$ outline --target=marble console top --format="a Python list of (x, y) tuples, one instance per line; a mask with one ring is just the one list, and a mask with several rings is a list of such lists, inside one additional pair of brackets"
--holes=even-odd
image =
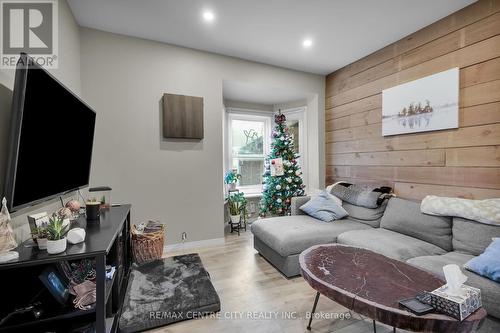
[(354, 311), (389, 325), (415, 331), (444, 332), (465, 332), (474, 331), (486, 314), (485, 309), (480, 309), (462, 322), (448, 316), (440, 314), (429, 314), (422, 316), (418, 316), (399, 308), (399, 301), (407, 298), (411, 298), (424, 291), (431, 291), (441, 286), (445, 283), (442, 279), (433, 274), (400, 261), (389, 258), (377, 253), (364, 249), (336, 244), (314, 246), (304, 251), (299, 258), (302, 276), (314, 289), (333, 300)]

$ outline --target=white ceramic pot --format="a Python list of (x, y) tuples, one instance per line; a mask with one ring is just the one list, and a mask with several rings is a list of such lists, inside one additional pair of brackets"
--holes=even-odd
[(36, 240), (39, 250), (46, 250), (47, 248), (47, 238), (37, 238)]
[(67, 242), (66, 238), (63, 238), (59, 240), (48, 240), (47, 243), (47, 252), (50, 254), (56, 254), (64, 252), (66, 250)]
[(232, 225), (233, 224), (239, 224), (240, 222), (240, 216), (239, 214), (237, 215), (230, 215)]

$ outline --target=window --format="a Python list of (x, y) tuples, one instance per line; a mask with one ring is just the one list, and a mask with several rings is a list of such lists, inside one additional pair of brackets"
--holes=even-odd
[(299, 120), (294, 119), (292, 120), (288, 120), (287, 118), (287, 126), (289, 127), (289, 131), (293, 138), (294, 149), (295, 153), (299, 153), (300, 151), (300, 132), (299, 128), (300, 124), (299, 125)]
[[(262, 191), (262, 176), (264, 169), (264, 162), (269, 152), (271, 141), (270, 137), (272, 128), (274, 124), (274, 113), (231, 108), (227, 108), (226, 112), (224, 164), (225, 164), (225, 171), (232, 169), (236, 169), (242, 176), (237, 184), (237, 188), (248, 194), (260, 194)], [(303, 178), (304, 184), (308, 185), (307, 172), (307, 141), (305, 107), (282, 110), (287, 119), (287, 124), (294, 139), (294, 147), (296, 152), (300, 154), (299, 163), (303, 173)]]
[(227, 118), (227, 130), (226, 169), (236, 169), (242, 176), (238, 183), (238, 188), (248, 194), (253, 193), (260, 193), (262, 186), (262, 176), (264, 169), (264, 162), (269, 150), (270, 142), (270, 138), (271, 115), (262, 115), (255, 112), (245, 112), (228, 109)]
[(306, 129), (307, 129), (305, 113), (306, 109), (305, 107), (301, 107), (292, 109), (282, 110), (282, 112), (286, 117), (287, 121), (287, 125), (291, 134), (293, 135), (294, 147), (295, 152), (301, 156), (298, 160), (299, 164), (301, 167), (303, 175), (303, 183), (307, 186), (308, 182), (307, 175), (308, 177), (307, 168), (307, 138)]

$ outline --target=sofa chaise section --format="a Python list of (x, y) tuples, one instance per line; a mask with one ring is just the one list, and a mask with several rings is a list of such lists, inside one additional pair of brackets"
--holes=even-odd
[(288, 216), (284, 217), (276, 217), (259, 220), (253, 223), (251, 229), (255, 237), (275, 250), (280, 255), (284, 257), (295, 254), (299, 254), (306, 249), (314, 245), (333, 243), (341, 233), (352, 230), (356, 230), (372, 228), (364, 224), (346, 219), (339, 220), (331, 223), (321, 221), (309, 216)]
[(297, 215), (295, 216), (286, 216), (261, 219), (252, 224), (251, 229), (254, 236), (254, 248), (277, 268), (287, 277), (299, 275), (300, 271), (298, 258), (300, 253), (313, 245), (335, 243), (338, 235), (344, 232), (352, 230), (373, 229), (368, 225), (346, 219), (341, 220), (330, 223), (321, 221), (306, 215)]
[(361, 218), (356, 220), (350, 216), (343, 219), (331, 222), (324, 222), (304, 214), (299, 207), (308, 201), (310, 197), (305, 196), (301, 197), (292, 198), (291, 212), (291, 216), (274, 217), (258, 220), (252, 224), (251, 229), (254, 236), (254, 248), (265, 258), (287, 277), (292, 277), (300, 274), (299, 259), (300, 253), (309, 247), (320, 244), (327, 244), (336, 242), (339, 235), (348, 231), (369, 229), (373, 230), (373, 226), (377, 226), (384, 211), (363, 208), (357, 211), (353, 214)]

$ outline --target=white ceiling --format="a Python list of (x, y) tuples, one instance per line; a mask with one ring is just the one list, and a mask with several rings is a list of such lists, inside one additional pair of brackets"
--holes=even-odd
[(299, 91), (287, 90), (277, 87), (264, 86), (260, 84), (254, 84), (246, 82), (223, 80), (223, 98), (229, 100), (247, 102), (268, 105), (273, 105), (298, 101), (301, 100), (307, 100), (310, 94)]
[[(81, 26), (193, 48), (283, 67), (320, 74), (327, 74), (377, 50), (476, 1), (474, 0), (282, 0), (69, 0), (69, 4), (78, 22)], [(202, 21), (202, 12), (208, 9), (215, 13), (215, 21), (210, 23)], [(311, 49), (304, 49), (301, 42), (306, 38), (310, 38), (314, 41)]]

